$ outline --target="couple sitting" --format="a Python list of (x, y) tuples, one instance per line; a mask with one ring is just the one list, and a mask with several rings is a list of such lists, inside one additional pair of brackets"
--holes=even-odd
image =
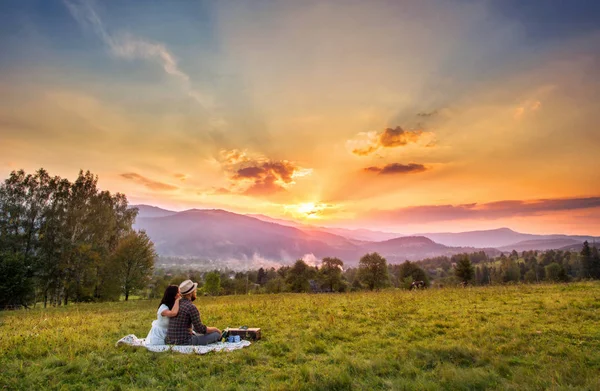
[(153, 321), (151, 329), (146, 339), (146, 345), (162, 345), (166, 344), (181, 345), (206, 345), (221, 340), (221, 332), (218, 328), (205, 326), (201, 321), (199, 312), (196, 306), (192, 303), (196, 298), (197, 283), (195, 283), (190, 280), (186, 280), (178, 286), (171, 285), (166, 289), (164, 295), (157, 312), (157, 320)]

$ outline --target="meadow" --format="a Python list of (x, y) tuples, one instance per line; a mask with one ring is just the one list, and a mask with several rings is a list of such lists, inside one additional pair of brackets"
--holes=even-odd
[(142, 348), (115, 347), (115, 341), (129, 333), (145, 338), (159, 302), (143, 300), (96, 304), (75, 304), (65, 307), (1, 312), (0, 317), (0, 389), (192, 389), (225, 390), (259, 389), (270, 390), (348, 390), (352, 389), (461, 390), (495, 389), (514, 390), (566, 389), (571, 390), (600, 390), (600, 282), (547, 285), (527, 285), (432, 289), (421, 291), (390, 290), (341, 294), (291, 294), (209, 297), (199, 297), (196, 303), (206, 324), (222, 328), (243, 325), (262, 328), (263, 339), (244, 349), (228, 353), (215, 352), (204, 355), (185, 355), (173, 352), (151, 353)]

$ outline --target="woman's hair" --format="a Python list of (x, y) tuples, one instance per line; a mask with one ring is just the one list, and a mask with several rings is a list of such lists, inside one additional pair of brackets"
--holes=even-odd
[(176, 296), (179, 292), (179, 287), (175, 285), (169, 285), (166, 289), (164, 293), (163, 297), (159, 306), (164, 304), (168, 306), (169, 309), (172, 309), (175, 303), (176, 297)]

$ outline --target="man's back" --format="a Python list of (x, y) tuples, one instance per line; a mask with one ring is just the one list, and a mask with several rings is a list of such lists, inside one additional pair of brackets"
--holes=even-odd
[(202, 333), (206, 333), (206, 326), (203, 325), (200, 319), (200, 315), (198, 310), (188, 298), (181, 298), (179, 305), (179, 310), (178, 315), (170, 319), (167, 335), (164, 341), (168, 344), (186, 345), (190, 343), (192, 338), (192, 324), (196, 332)]

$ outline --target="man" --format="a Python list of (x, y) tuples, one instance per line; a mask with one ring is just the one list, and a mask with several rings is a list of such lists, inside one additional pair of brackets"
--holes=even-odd
[[(197, 283), (195, 283), (190, 280), (186, 280), (179, 285), (181, 297), (179, 304), (179, 311), (177, 316), (170, 318), (167, 334), (165, 341), (168, 344), (183, 345), (206, 345), (217, 341), (221, 339), (221, 332), (218, 328), (205, 326), (201, 321), (199, 311), (192, 303), (196, 298)], [(192, 331), (192, 325), (195, 332)]]

